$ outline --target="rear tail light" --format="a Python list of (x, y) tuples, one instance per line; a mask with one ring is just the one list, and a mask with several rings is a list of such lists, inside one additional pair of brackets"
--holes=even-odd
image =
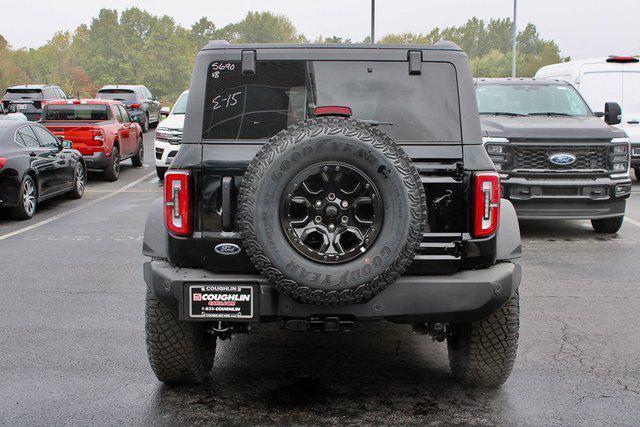
[(167, 228), (171, 233), (182, 236), (187, 236), (192, 233), (191, 220), (190, 179), (190, 175), (189, 171), (171, 170), (165, 174), (164, 187), (165, 223)]
[(0, 169), (2, 169), (7, 161), (9, 159), (2, 157), (0, 157)]
[(486, 237), (495, 233), (498, 229), (500, 210), (500, 187), (498, 174), (494, 172), (480, 172), (473, 175), (473, 222), (472, 233), (473, 237), (478, 238)]
[(606, 62), (613, 63), (635, 63), (639, 62), (639, 58), (632, 56), (609, 56), (606, 60)]
[(131, 109), (136, 109), (140, 108), (141, 104), (139, 103), (133, 103), (135, 104), (130, 104), (129, 107)]
[(104, 131), (103, 129), (95, 128), (92, 131), (93, 140), (96, 141), (104, 142)]

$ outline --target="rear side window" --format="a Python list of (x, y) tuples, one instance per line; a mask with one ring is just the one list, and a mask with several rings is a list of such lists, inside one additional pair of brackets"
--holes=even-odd
[(24, 146), (29, 148), (38, 147), (39, 145), (37, 138), (31, 126), (24, 126), (19, 129), (16, 133), (16, 141), (20, 144)]
[(120, 109), (118, 105), (114, 105), (113, 107), (113, 111), (115, 115), (116, 120), (121, 123), (123, 122), (122, 114)]
[(107, 107), (106, 105), (74, 104), (53, 105), (49, 104), (46, 108), (45, 120), (52, 121), (71, 121), (76, 120), (83, 121), (103, 121), (108, 120)]
[(40, 143), (40, 146), (48, 148), (58, 148), (58, 139), (47, 130), (43, 128), (35, 126), (33, 129), (37, 136)]
[(126, 123), (132, 122), (129, 114), (125, 108), (123, 106), (119, 105), (117, 107), (120, 112), (121, 118), (122, 116), (121, 122)]
[(213, 140), (267, 139), (294, 123), (312, 117), (315, 106), (337, 105), (351, 107), (354, 118), (375, 122), (395, 140), (405, 142), (457, 142), (461, 140), (458, 96), (455, 70), (450, 63), (423, 63), (422, 75), (409, 76), (407, 62), (303, 61), (257, 62), (255, 75), (242, 75), (241, 62), (215, 62), (209, 65), (205, 98), (202, 138)]
[(2, 98), (5, 100), (9, 100), (32, 99), (37, 99), (35, 100), (43, 99), (42, 90), (40, 89), (8, 89)]
[(106, 99), (122, 101), (133, 101), (137, 98), (133, 90), (117, 89), (107, 89), (98, 91), (97, 96), (98, 99)]

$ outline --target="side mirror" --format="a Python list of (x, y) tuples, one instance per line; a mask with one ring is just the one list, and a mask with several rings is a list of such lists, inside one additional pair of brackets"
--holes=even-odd
[(168, 116), (170, 113), (170, 108), (168, 107), (162, 107), (160, 111), (160, 114), (163, 116)]
[(615, 125), (621, 123), (621, 117), (622, 113), (621, 108), (619, 104), (615, 102), (605, 102), (604, 120), (607, 124), (611, 125)]
[(72, 142), (68, 140), (63, 140), (62, 143), (63, 148), (66, 149), (71, 149), (73, 145), (72, 146)]

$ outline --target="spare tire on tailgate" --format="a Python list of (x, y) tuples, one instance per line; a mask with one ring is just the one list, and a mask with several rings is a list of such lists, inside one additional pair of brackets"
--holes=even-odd
[(280, 132), (259, 150), (246, 171), (239, 195), (239, 219), (244, 247), (256, 268), (281, 292), (301, 302), (332, 305), (356, 303), (367, 301), (397, 280), (411, 263), (421, 239), (421, 231), (426, 209), (425, 195), (418, 173), (405, 153), (390, 137), (375, 127), (355, 120), (335, 117), (326, 117), (307, 120)]

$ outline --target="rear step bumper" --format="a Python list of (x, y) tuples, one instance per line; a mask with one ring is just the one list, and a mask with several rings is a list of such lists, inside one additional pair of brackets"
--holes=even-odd
[(189, 307), (188, 286), (193, 285), (251, 285), (254, 290), (254, 315), (252, 319), (238, 319), (233, 321), (264, 322), (284, 319), (332, 316), (365, 320), (382, 319), (401, 323), (467, 321), (481, 319), (502, 306), (518, 288), (521, 280), (521, 266), (508, 262), (500, 263), (485, 269), (462, 271), (447, 275), (420, 275), (404, 276), (388, 288), (366, 303), (340, 306), (322, 306), (300, 303), (280, 294), (260, 275), (218, 274), (206, 270), (181, 268), (162, 260), (153, 260), (144, 263), (144, 278), (151, 292), (171, 309), (177, 312), (181, 320), (208, 321), (219, 319), (189, 319)]

